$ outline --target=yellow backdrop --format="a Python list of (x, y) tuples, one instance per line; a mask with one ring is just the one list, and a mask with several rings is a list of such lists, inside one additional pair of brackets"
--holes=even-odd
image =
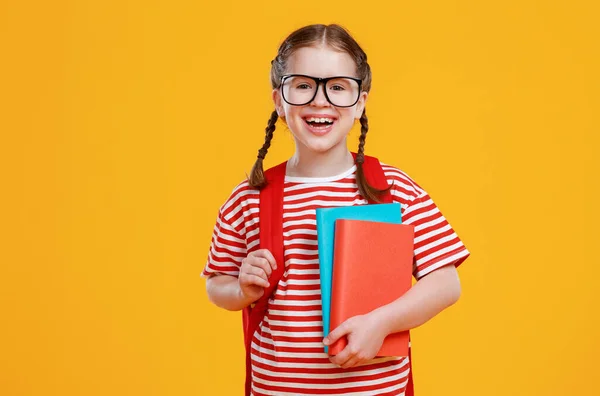
[[(597, 359), (600, 352), (597, 285), (600, 271), (594, 246), (598, 245), (598, 145), (600, 97), (598, 8), (593, 1), (454, 1), (420, 2), (310, 1), (224, 2), (122, 1), (1, 2), (0, 7), (0, 110), (2, 193), (0, 280), (0, 394), (5, 395), (239, 395), (243, 381), (243, 351), (240, 313), (225, 312), (209, 304), (200, 272), (204, 264), (218, 207), (253, 165), (271, 108), (268, 72), (279, 42), (293, 29), (312, 22), (341, 23), (352, 32), (368, 53), (374, 74), (373, 89), (367, 106), (371, 125), (366, 152), (406, 171), (429, 192), (473, 254), (460, 270), (464, 292), (459, 303), (413, 332), (416, 395), (598, 395)], [(267, 161), (268, 167), (287, 158), (294, 148), (290, 133), (279, 128)], [(358, 133), (354, 129), (350, 148), (356, 149)]]

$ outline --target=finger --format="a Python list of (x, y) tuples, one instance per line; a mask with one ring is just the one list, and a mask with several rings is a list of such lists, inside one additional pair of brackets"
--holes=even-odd
[(270, 285), (268, 281), (256, 275), (250, 274), (246, 274), (241, 280), (242, 284), (247, 285), (255, 285), (267, 288)]
[(247, 256), (249, 257), (244, 258), (242, 264), (241, 271), (249, 273), (259, 275), (253, 268), (257, 268), (266, 274), (267, 281), (271, 273), (271, 269), (270, 267), (264, 258), (260, 258), (252, 256)]
[(249, 254), (250, 255), (257, 257), (265, 258), (268, 262), (269, 264), (272, 268), (274, 271), (277, 267), (277, 264), (275, 259), (272, 253), (267, 249), (260, 249), (256, 251)]
[(356, 355), (352, 357), (347, 361), (340, 366), (345, 369), (346, 369), (354, 367), (359, 364), (361, 360), (358, 355)]
[(253, 266), (251, 266), (244, 270), (246, 274), (258, 276), (267, 281), (269, 281), (269, 278), (263, 269), (259, 267)]
[(348, 344), (341, 352), (334, 357), (330, 359), (332, 363), (333, 363), (341, 367), (342, 366), (352, 358), (354, 357), (355, 353), (355, 352), (352, 347)]
[(346, 369), (351, 368), (355, 366), (358, 362), (358, 358), (352, 358), (345, 363), (340, 366), (344, 369)]
[(259, 267), (264, 271), (267, 276), (267, 278), (271, 276), (273, 270), (268, 260), (262, 257), (253, 257), (249, 258), (249, 263), (255, 267)]
[(350, 351), (347, 346), (343, 351), (337, 354), (337, 355), (330, 359), (332, 363), (341, 367), (343, 367), (348, 361), (354, 357), (355, 356), (350, 353)]
[(325, 337), (323, 341), (324, 345), (331, 345), (343, 336), (349, 334), (351, 331), (351, 327), (348, 323), (347, 321), (340, 325), (332, 331), (331, 331), (329, 335)]

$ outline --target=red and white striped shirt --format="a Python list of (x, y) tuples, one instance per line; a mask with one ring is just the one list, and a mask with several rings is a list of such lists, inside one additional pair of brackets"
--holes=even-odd
[[(290, 396), (323, 394), (354, 395), (403, 395), (408, 379), (408, 357), (379, 358), (359, 367), (343, 369), (332, 364), (322, 346), (323, 334), (315, 212), (316, 208), (368, 204), (360, 195), (355, 180), (355, 166), (340, 175), (325, 178), (285, 177), (283, 219), (285, 272), (269, 302), (265, 318), (253, 336), (252, 347), (252, 395)], [(440, 267), (451, 264), (458, 266), (469, 256), (469, 252), (426, 192), (405, 173), (394, 167), (381, 163), (389, 184), (393, 184), (391, 192), (394, 202), (401, 203), (402, 223), (415, 225), (414, 276), (418, 279)], [(242, 259), (250, 252), (259, 249), (259, 191), (251, 188), (245, 180), (238, 185), (220, 209), (213, 235), (207, 262), (202, 274), (203, 278), (215, 274), (238, 275)]]

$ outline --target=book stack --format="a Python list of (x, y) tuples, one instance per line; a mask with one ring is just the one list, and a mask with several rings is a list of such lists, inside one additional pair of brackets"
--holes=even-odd
[[(316, 217), (323, 319), (323, 331), (325, 336), (346, 320), (354, 316), (366, 314), (379, 307), (391, 303), (410, 289), (412, 282), (414, 239), (414, 226), (401, 224), (401, 204), (392, 203), (316, 209)], [(388, 335), (385, 340), (377, 356), (408, 356), (409, 331), (405, 331)], [(332, 356), (340, 352), (346, 345), (346, 339), (343, 337), (332, 345), (324, 347), (326, 353)]]

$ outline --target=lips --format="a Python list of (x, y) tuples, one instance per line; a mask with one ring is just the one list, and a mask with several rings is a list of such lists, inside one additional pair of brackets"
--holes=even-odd
[(337, 117), (330, 116), (326, 115), (309, 115), (302, 118), (308, 130), (312, 133), (316, 135), (321, 136), (326, 134), (332, 130), (337, 120)]
[(322, 113), (306, 113), (301, 117), (305, 120), (323, 120), (321, 119), (333, 121), (337, 120), (338, 116)]

